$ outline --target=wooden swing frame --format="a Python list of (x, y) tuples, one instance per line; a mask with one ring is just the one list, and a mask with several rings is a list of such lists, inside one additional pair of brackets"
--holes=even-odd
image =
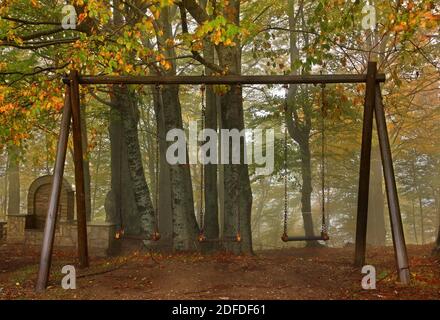
[(72, 70), (68, 77), (63, 78), (66, 92), (59, 136), (50, 198), (44, 231), (36, 291), (41, 292), (45, 290), (48, 283), (55, 233), (57, 209), (58, 207), (64, 170), (68, 139), (71, 123), (73, 136), (78, 238), (78, 250), (79, 266), (84, 268), (89, 266), (87, 236), (85, 193), (83, 163), (83, 151), (80, 120), (81, 115), (79, 86), (103, 84), (182, 85), (194, 85), (198, 84), (213, 85), (274, 84), (314, 84), (349, 83), (366, 83), (365, 108), (364, 106), (357, 212), (355, 258), (355, 265), (360, 267), (365, 264), (368, 203), (373, 119), (375, 115), (381, 153), (391, 225), (392, 235), (397, 268), (400, 281), (404, 284), (408, 284), (410, 279), (407, 253), (395, 178), (390, 145), (380, 87), (380, 83), (385, 82), (385, 74), (377, 74), (377, 62), (369, 62), (366, 74), (355, 75), (351, 74), (321, 75), (289, 75), (245, 76), (238, 75), (218, 76), (80, 76), (78, 71)]

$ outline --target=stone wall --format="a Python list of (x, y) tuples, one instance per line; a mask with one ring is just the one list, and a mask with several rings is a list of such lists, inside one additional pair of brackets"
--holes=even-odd
[(25, 215), (8, 215), (7, 232), (7, 242), (12, 243), (24, 243), (25, 237), (25, 232), (26, 222), (29, 218), (29, 216)]
[[(33, 181), (29, 188), (28, 195), (28, 208), (26, 215), (8, 215), (7, 226), (7, 243), (41, 246), (42, 244), (45, 221), (50, 197), (52, 181), (53, 177), (49, 175), (40, 177)], [(54, 244), (55, 247), (77, 247), (77, 226), (74, 217), (74, 192), (67, 180), (63, 179), (57, 215)], [(109, 222), (100, 223), (94, 222), (88, 222), (87, 228), (88, 232), (88, 241), (89, 251), (91, 255), (100, 256), (105, 256), (115, 252), (117, 243), (115, 239), (116, 225)]]
[[(88, 244), (90, 254), (96, 256), (105, 256), (113, 254), (116, 248), (116, 242), (115, 237), (116, 229), (116, 225), (111, 223), (94, 223), (92, 222), (87, 224), (88, 236)], [(25, 229), (26, 219), (31, 216), (22, 215), (18, 216), (8, 216), (7, 233), (7, 243), (41, 246), (43, 238), (43, 230), (37, 229)], [(57, 223), (55, 234), (54, 246), (59, 248), (66, 247), (77, 247), (77, 230), (76, 221), (61, 221)]]

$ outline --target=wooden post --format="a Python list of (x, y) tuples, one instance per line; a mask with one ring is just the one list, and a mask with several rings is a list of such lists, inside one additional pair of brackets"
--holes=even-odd
[(78, 251), (79, 265), (82, 269), (89, 266), (88, 257), (87, 232), (87, 220), (86, 213), (85, 194), (84, 173), (82, 140), (81, 127), (81, 119), (79, 87), (78, 75), (78, 71), (72, 70), (70, 74), (71, 88), (71, 95), (72, 115), (73, 123), (72, 127), (73, 131), (74, 156), (75, 176), (76, 197), (77, 217), (78, 245)]
[(372, 136), (374, 111), (375, 97), (376, 82), (377, 66), (377, 62), (368, 62), (367, 74), (366, 91), (365, 104), (363, 118), (362, 143), (361, 150), (359, 182), (357, 212), (356, 233), (355, 256), (355, 265), (360, 267), (365, 264), (366, 241), (367, 231), (367, 223), (368, 209), (369, 191), (370, 169)]
[(396, 184), (391, 151), (386, 123), (386, 121), (379, 83), (376, 86), (376, 94), (375, 113), (380, 147), (385, 181), (390, 218), (393, 242), (398, 272), (400, 280), (403, 284), (409, 284), (410, 280), (410, 276), (407, 253), (402, 221)]
[(42, 248), (41, 252), (39, 270), (36, 287), (36, 292), (41, 292), (45, 290), (47, 286), (51, 264), (51, 260), (55, 230), (57, 214), (62, 183), (64, 170), (67, 147), (69, 133), (71, 120), (71, 100), (70, 87), (66, 86), (64, 106), (61, 122), (61, 128), (58, 143), (52, 183), (51, 188), (51, 192), (44, 231)]

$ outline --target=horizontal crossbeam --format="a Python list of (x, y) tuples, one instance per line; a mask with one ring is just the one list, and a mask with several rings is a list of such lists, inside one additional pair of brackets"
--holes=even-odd
[[(330, 74), (326, 75), (255, 75), (251, 76), (243, 75), (211, 76), (93, 76), (85, 75), (79, 77), (79, 84), (84, 85), (111, 84), (133, 84), (156, 85), (190, 85), (205, 84), (209, 85), (230, 84), (230, 85), (237, 84), (315, 84), (338, 83), (366, 83), (367, 79), (366, 74)], [(376, 82), (384, 82), (386, 78), (384, 74), (377, 74)], [(65, 84), (69, 83), (69, 77), (62, 78)]]

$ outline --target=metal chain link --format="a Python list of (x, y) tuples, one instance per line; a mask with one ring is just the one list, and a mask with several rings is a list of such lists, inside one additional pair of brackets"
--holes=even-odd
[(287, 127), (288, 105), (288, 86), (284, 85), (285, 90), (284, 111), (285, 119), (284, 132), (283, 153), (284, 151), (283, 166), (284, 191), (284, 205), (283, 226), (283, 237), (287, 237), (288, 219), (288, 186), (287, 163), (287, 147), (288, 131)]
[[(159, 183), (160, 152), (160, 145), (159, 128), (157, 124), (156, 129), (156, 159), (155, 163), (156, 167), (155, 178), (155, 211), (154, 228), (152, 237), (152, 240), (156, 241), (160, 239), (159, 226), (159, 189), (160, 181)], [(163, 102), (162, 99), (162, 88), (158, 83), (155, 88), (157, 92), (157, 97), (160, 110)]]
[[(205, 240), (205, 236), (204, 234), (205, 230), (204, 215), (204, 165), (201, 161), (200, 166), (200, 203), (199, 222), (200, 232), (199, 237), (199, 241), (201, 241)], [(206, 115), (205, 106), (205, 85), (200, 86), (201, 100), (201, 128), (202, 132), (205, 127), (205, 113)], [(204, 143), (201, 140), (200, 144)]]
[(327, 235), (328, 229), (326, 219), (326, 197), (325, 193), (326, 189), (325, 187), (326, 151), (326, 145), (325, 124), (325, 120), (327, 109), (326, 111), (325, 90), (326, 86), (323, 82), (321, 85), (321, 186), (322, 198), (321, 209), (322, 219), (321, 232), (323, 235)]
[[(236, 240), (237, 242), (241, 242), (241, 208), (240, 210), (241, 202), (240, 200), (241, 196), (241, 170), (242, 166), (240, 161), (240, 163), (238, 166), (238, 173), (237, 171), (238, 177), (237, 181), (238, 183), (237, 188), (238, 190), (237, 195), (238, 201), (236, 201), (237, 215), (236, 213), (237, 219), (237, 225)], [(237, 91), (241, 90), (241, 84), (237, 84)], [(243, 152), (243, 157), (246, 157), (246, 154)], [(243, 151), (245, 150), (244, 146)], [(244, 144), (246, 143), (244, 140)]]

